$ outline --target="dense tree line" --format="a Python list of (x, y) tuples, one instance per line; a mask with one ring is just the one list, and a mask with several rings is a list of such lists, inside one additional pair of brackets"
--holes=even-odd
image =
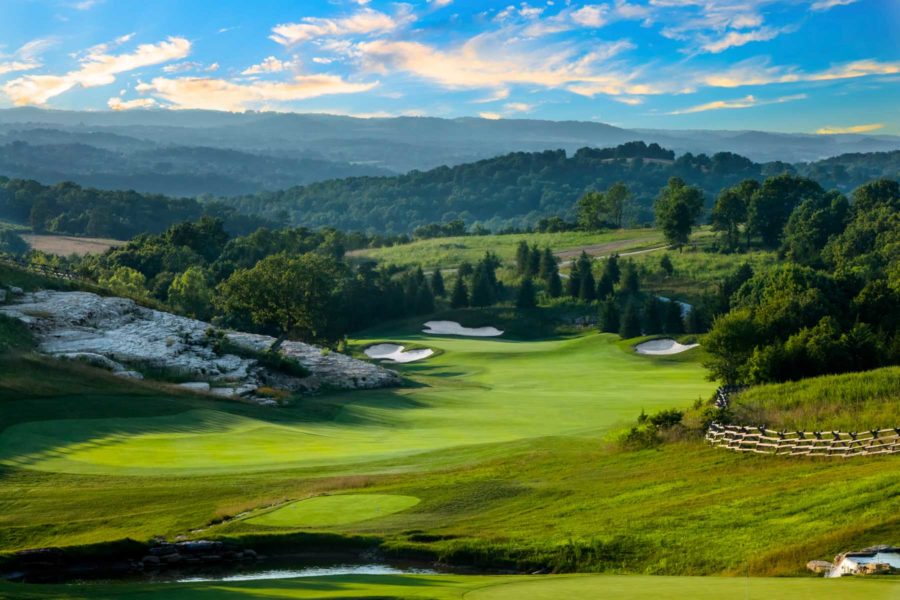
[[(673, 153), (658, 146), (634, 142), (610, 149), (583, 148), (569, 157), (563, 150), (528, 153), (520, 152), (453, 167), (441, 167), (424, 172), (416, 171), (394, 177), (353, 178), (316, 183), (312, 185), (229, 200), (244, 213), (273, 217), (277, 214), (285, 215), (294, 223), (315, 226), (329, 225), (347, 229), (375, 230), (390, 233), (403, 233), (429, 223), (454, 221), (460, 219), (470, 226), (477, 223), (491, 230), (536, 227), (542, 219), (557, 217), (557, 225), (576, 220), (575, 202), (588, 192), (608, 189), (618, 182), (625, 183), (633, 198), (626, 212), (617, 221), (627, 223), (649, 223), (653, 218), (652, 207), (658, 192), (673, 177), (678, 177), (688, 185), (699, 187), (707, 198), (714, 198), (722, 188), (734, 185), (746, 178), (760, 179), (796, 169), (785, 163), (758, 164), (736, 154), (724, 152), (711, 156), (687, 154), (675, 158)], [(840, 184), (845, 188), (862, 184), (866, 179), (854, 179), (850, 173)], [(540, 230), (553, 230), (546, 221)]]
[[(783, 200), (777, 205), (777, 220), (765, 219), (760, 222), (773, 230), (766, 236), (756, 227), (765, 245), (779, 245), (788, 262), (768, 271), (754, 274), (748, 267), (742, 270), (722, 293), (723, 314), (716, 319), (704, 343), (711, 356), (708, 365), (714, 378), (729, 383), (753, 383), (789, 380), (824, 374), (863, 370), (900, 362), (900, 187), (896, 181), (880, 180), (863, 185), (854, 192), (852, 204), (838, 193), (825, 193), (817, 185), (784, 177), (775, 180), (771, 191)], [(753, 197), (768, 186), (765, 182)], [(766, 204), (772, 199), (762, 194)], [(799, 187), (804, 193), (794, 194)]]
[(176, 198), (160, 195), (143, 194), (132, 191), (110, 191), (82, 187), (70, 182), (47, 186), (34, 181), (0, 177), (0, 217), (28, 225), (37, 233), (55, 233), (129, 239), (142, 233), (158, 233), (175, 223), (197, 219), (205, 215), (220, 217), (230, 231), (237, 233), (252, 231), (267, 222), (257, 217), (241, 214), (234, 209), (217, 202), (203, 204), (193, 198)]

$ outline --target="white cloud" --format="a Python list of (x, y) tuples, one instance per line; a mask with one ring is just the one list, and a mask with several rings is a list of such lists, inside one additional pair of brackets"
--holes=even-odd
[(881, 123), (875, 123), (871, 124), (867, 124), (841, 127), (828, 126), (821, 128), (816, 131), (817, 134), (828, 135), (843, 134), (862, 133), (874, 131), (884, 128), (885, 125)]
[(815, 0), (810, 7), (813, 11), (826, 11), (838, 6), (843, 6), (856, 3), (859, 0)]
[(452, 4), (453, 0), (428, 0), (428, 2), (434, 9), (438, 9)]
[(77, 10), (89, 10), (97, 5), (101, 4), (106, 0), (81, 0), (70, 5)]
[(342, 18), (305, 17), (300, 23), (292, 23), (280, 24), (273, 28), (273, 33), (269, 38), (278, 43), (287, 46), (319, 38), (359, 34), (386, 33), (397, 29), (415, 19), (406, 5), (400, 5), (400, 8), (394, 16), (369, 8), (363, 8), (349, 16)]
[(612, 99), (617, 102), (628, 105), (633, 106), (639, 105), (643, 103), (644, 99), (640, 97), (632, 96), (613, 96)]
[(531, 51), (517, 51), (511, 46), (501, 47), (489, 36), (483, 34), (471, 39), (458, 48), (443, 50), (417, 42), (381, 40), (360, 43), (355, 47), (365, 68), (375, 72), (405, 71), (449, 88), (462, 89), (482, 88), (499, 89), (514, 84), (529, 84), (549, 88), (566, 88), (577, 93), (590, 96), (596, 93), (617, 94), (637, 94), (654, 93), (649, 86), (632, 84), (633, 75), (620, 74), (606, 65), (601, 69), (599, 64), (633, 46), (627, 42), (617, 42), (595, 46), (595, 51), (577, 56), (571, 47), (550, 48), (546, 47)]
[(219, 63), (212, 63), (208, 65), (193, 61), (187, 61), (168, 65), (167, 65), (162, 68), (163, 72), (171, 74), (176, 73), (183, 73), (191, 71), (200, 71), (213, 72), (219, 69)]
[(327, 95), (359, 93), (371, 90), (378, 83), (352, 83), (333, 75), (304, 75), (282, 82), (268, 82), (258, 81), (242, 83), (221, 79), (186, 77), (173, 79), (161, 77), (154, 78), (150, 83), (142, 83), (135, 87), (140, 93), (149, 93), (169, 103), (169, 108), (186, 109), (205, 109), (235, 112), (264, 107), (271, 102), (281, 103)]
[(118, 74), (140, 68), (183, 58), (189, 54), (192, 44), (184, 38), (171, 37), (166, 41), (155, 44), (141, 44), (134, 52), (115, 55), (108, 54), (105, 49), (90, 52), (80, 60), (81, 68), (61, 75), (33, 75), (20, 77), (7, 82), (2, 89), (16, 105), (44, 104), (50, 99), (76, 87), (91, 88), (114, 83)]
[(269, 56), (260, 63), (252, 66), (242, 71), (242, 75), (251, 75), (267, 73), (277, 73), (292, 68), (293, 63), (289, 61), (282, 61), (273, 56)]
[(731, 109), (739, 109), (772, 104), (777, 104), (805, 99), (807, 98), (807, 94), (796, 94), (767, 100), (763, 99), (759, 99), (752, 95), (749, 95), (743, 98), (732, 100), (725, 100), (715, 101), (691, 107), (670, 112), (666, 114), (674, 115), (690, 114), (714, 110)]
[(510, 90), (507, 88), (501, 88), (496, 90), (488, 96), (474, 101), (472, 102), (478, 104), (489, 103), (499, 101), (508, 98), (510, 94)]
[(872, 59), (867, 59), (834, 66), (823, 71), (808, 73), (801, 72), (789, 67), (768, 66), (767, 63), (756, 60), (744, 61), (725, 71), (695, 75), (693, 79), (699, 84), (711, 87), (733, 88), (745, 86), (803, 82), (830, 81), (880, 75), (894, 75), (900, 73), (900, 61), (892, 62), (882, 62)]
[(571, 13), (571, 17), (572, 21), (581, 26), (592, 28), (600, 28), (608, 22), (608, 18), (609, 6), (604, 4), (600, 5), (586, 5)]
[(12, 72), (17, 72), (31, 70), (42, 67), (42, 63), (40, 57), (44, 50), (55, 43), (55, 40), (50, 38), (41, 38), (30, 41), (22, 46), (11, 55), (6, 55), (0, 54), (0, 75)]
[(157, 104), (155, 100), (151, 98), (141, 98), (125, 101), (118, 97), (113, 97), (108, 100), (107, 104), (109, 108), (115, 111), (120, 111), (143, 108), (150, 108), (156, 106)]
[(764, 27), (759, 29), (744, 32), (734, 31), (730, 31), (723, 37), (717, 40), (704, 43), (702, 48), (708, 52), (715, 53), (719, 53), (729, 48), (742, 46), (750, 42), (767, 41), (776, 37), (783, 31), (780, 29), (775, 29)]
[(498, 120), (502, 119), (502, 115), (498, 113), (492, 112), (480, 112), (479, 117), (489, 120)]
[(530, 112), (536, 107), (532, 104), (524, 103), (522, 102), (513, 102), (504, 104), (504, 109), (509, 112)]

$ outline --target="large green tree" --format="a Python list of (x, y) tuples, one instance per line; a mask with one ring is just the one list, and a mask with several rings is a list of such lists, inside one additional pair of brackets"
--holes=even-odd
[(280, 253), (265, 258), (251, 268), (236, 271), (217, 288), (216, 306), (227, 315), (240, 317), (246, 314), (255, 325), (277, 330), (278, 336), (271, 348), (275, 351), (288, 336), (295, 335), (305, 340), (316, 341), (330, 341), (333, 336), (332, 325), (333, 295), (336, 280), (342, 275), (342, 265), (332, 257), (311, 253), (296, 256)]
[(681, 178), (673, 177), (669, 181), (667, 186), (661, 190), (654, 206), (657, 225), (662, 231), (668, 243), (677, 248), (683, 247), (689, 240), (692, 229), (698, 218), (703, 208), (703, 192), (699, 188), (687, 185)]

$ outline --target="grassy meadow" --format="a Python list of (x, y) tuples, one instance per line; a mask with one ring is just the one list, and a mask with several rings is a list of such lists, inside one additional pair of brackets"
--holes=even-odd
[(387, 264), (394, 264), (403, 266), (420, 265), (424, 268), (453, 268), (465, 261), (474, 263), (483, 256), (486, 251), (492, 251), (505, 261), (514, 261), (517, 245), (523, 240), (541, 247), (549, 247), (564, 258), (578, 255), (583, 248), (594, 255), (640, 251), (665, 245), (662, 234), (656, 229), (625, 229), (603, 232), (592, 232), (574, 231), (568, 232), (467, 236), (427, 239), (389, 247), (359, 250), (349, 253), (355, 257), (361, 257)]
[(851, 580), (744, 578), (708, 578), (574, 575), (537, 577), (517, 576), (403, 575), (341, 576), (291, 580), (133, 585), (46, 586), (0, 585), (0, 599), (6, 595), (24, 600), (77, 600), (134, 597), (150, 600), (205, 600), (213, 597), (228, 600), (249, 598), (314, 599), (370, 599), (487, 600), (556, 600), (562, 598), (578, 598), (586, 600), (664, 598), (675, 600), (716, 600), (727, 597), (755, 600), (789, 597), (798, 600), (891, 600), (897, 598), (898, 581), (886, 580)]

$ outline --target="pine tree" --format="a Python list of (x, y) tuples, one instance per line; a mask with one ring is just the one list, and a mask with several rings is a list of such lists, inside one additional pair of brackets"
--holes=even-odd
[(551, 272), (556, 271), (558, 272), (558, 266), (555, 258), (550, 248), (547, 247), (542, 251), (539, 266), (539, 276), (543, 281), (548, 281)]
[(468, 297), (468, 290), (462, 276), (457, 276), (451, 295), (450, 304), (452, 308), (460, 308), (469, 306)]
[(689, 311), (686, 320), (686, 331), (689, 333), (705, 333), (708, 329), (708, 322), (703, 309), (697, 306), (693, 306)]
[(473, 285), (469, 305), (476, 307), (481, 307), (490, 306), (494, 301), (494, 288), (488, 270), (485, 265), (480, 262), (473, 276)]
[(418, 288), (416, 300), (416, 312), (419, 314), (428, 314), (434, 312), (434, 298), (432, 292), (426, 282)]
[(571, 261), (571, 265), (567, 287), (568, 295), (573, 298), (578, 298), (580, 292), (581, 282), (581, 276), (579, 272), (578, 265), (574, 259)]
[(602, 302), (599, 312), (599, 321), (598, 326), (601, 331), (611, 333), (619, 333), (620, 329), (620, 315), (618, 307), (614, 300), (610, 298)]
[(634, 300), (630, 300), (626, 306), (624, 313), (621, 320), (621, 324), (619, 333), (622, 338), (626, 339), (636, 337), (641, 335), (641, 325), (639, 311)]
[(613, 284), (618, 284), (621, 277), (621, 271), (619, 263), (619, 258), (618, 254), (613, 254), (607, 258), (604, 269), (604, 273), (608, 274)]
[(596, 297), (596, 290), (595, 281), (591, 269), (587, 268), (582, 274), (581, 283), (579, 291), (579, 299), (583, 302), (589, 303), (594, 301)]
[(440, 270), (436, 268), (432, 275), (431, 282), (431, 288), (434, 296), (439, 297), (443, 297), (446, 295), (446, 291), (444, 281)]
[(614, 285), (609, 273), (604, 270), (597, 284), (596, 297), (600, 300), (605, 300), (613, 294), (614, 290)]
[(521, 276), (528, 274), (530, 262), (530, 250), (528, 244), (524, 239), (518, 243), (516, 254), (516, 273)]
[(640, 292), (640, 283), (637, 270), (633, 264), (629, 262), (625, 268), (622, 277), (622, 288), (625, 293), (635, 295)]
[(660, 267), (664, 273), (668, 276), (672, 276), (674, 273), (674, 266), (668, 254), (667, 253), (662, 256), (660, 260)]
[(550, 275), (547, 281), (547, 292), (550, 297), (557, 298), (562, 295), (562, 282), (558, 270), (554, 270)]
[(663, 331), (663, 313), (664, 308), (661, 301), (656, 297), (651, 295), (646, 298), (644, 304), (642, 314), (643, 329), (646, 334), (657, 334)]
[(521, 283), (518, 292), (516, 303), (517, 308), (524, 309), (534, 308), (537, 305), (536, 298), (535, 288), (531, 278), (524, 278)]
[(670, 300), (670, 301), (666, 303), (665, 312), (664, 327), (666, 333), (676, 335), (684, 333), (685, 327), (682, 311), (682, 307), (679, 303)]
[(530, 251), (528, 271), (527, 275), (531, 277), (539, 276), (542, 254), (536, 244)]

